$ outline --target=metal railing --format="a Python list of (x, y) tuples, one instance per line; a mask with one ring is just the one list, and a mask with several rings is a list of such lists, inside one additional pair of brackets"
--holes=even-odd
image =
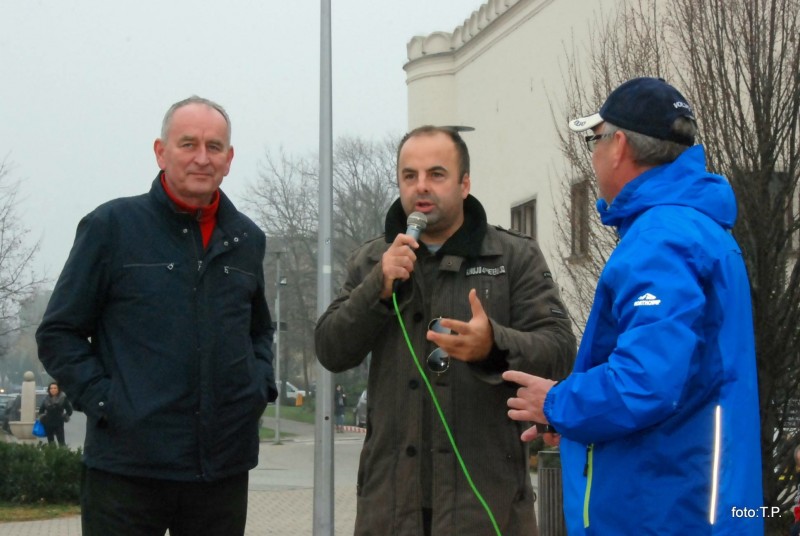
[(543, 450), (538, 452), (538, 524), (540, 536), (566, 536), (566, 531), (563, 510), (562, 481), (560, 454), (559, 450)]

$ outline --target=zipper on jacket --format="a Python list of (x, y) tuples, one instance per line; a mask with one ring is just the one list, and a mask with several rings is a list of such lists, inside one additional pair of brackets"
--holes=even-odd
[(241, 269), (226, 265), (226, 266), (222, 267), (224, 268), (224, 274), (228, 274), (232, 271), (234, 271), (248, 276), (255, 277), (255, 274), (246, 271)]
[(584, 469), (584, 476), (587, 478), (585, 494), (584, 500), (583, 515), (584, 528), (588, 528), (590, 524), (589, 515), (589, 509), (590, 495), (592, 483), (593, 471), (593, 452), (594, 444), (588, 444), (586, 450), (586, 461)]
[(142, 267), (146, 268), (148, 267), (153, 268), (164, 267), (169, 270), (174, 269), (175, 265), (174, 261), (167, 263), (136, 263), (124, 264), (122, 268), (138, 268), (136, 267), (142, 268)]

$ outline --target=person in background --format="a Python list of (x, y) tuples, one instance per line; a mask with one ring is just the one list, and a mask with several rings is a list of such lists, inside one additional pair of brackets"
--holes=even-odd
[(39, 418), (45, 429), (47, 436), (48, 443), (53, 444), (57, 438), (58, 446), (66, 446), (64, 431), (64, 423), (68, 422), (73, 412), (72, 406), (64, 393), (60, 391), (58, 384), (55, 382), (51, 382), (48, 387), (48, 394), (43, 400), (39, 409)]
[(4, 428), (8, 433), (11, 433), (9, 422), (18, 421), (21, 419), (21, 395), (17, 395), (5, 410), (5, 418), (3, 422)]
[(344, 420), (346, 404), (346, 395), (341, 385), (337, 383), (335, 390), (335, 406), (336, 428), (336, 432), (340, 433), (344, 431)]
[(81, 493), (82, 536), (147, 536), (155, 534), (225, 536), (244, 535), (247, 511), (248, 471), (258, 464), (259, 420), (267, 404), (278, 396), (272, 365), (272, 323), (264, 292), (265, 235), (249, 218), (239, 212), (219, 187), (234, 158), (229, 117), (219, 104), (194, 96), (171, 105), (164, 118), (160, 136), (153, 145), (159, 171), (147, 194), (106, 202), (81, 220), (71, 252), (57, 283), (37, 333), (39, 357), (50, 375), (57, 378), (77, 410), (86, 413), (87, 425)]
[[(390, 534), (396, 536), (483, 536), (496, 533), (489, 517), (467, 481), (426, 384), (431, 385), (470, 475), (505, 536), (531, 536), (537, 533), (527, 445), (518, 440), (523, 427), (505, 416), (506, 401), (514, 390), (499, 374), (512, 367), (556, 379), (565, 376), (574, 358), (575, 342), (567, 312), (537, 241), (489, 224), (482, 204), (470, 194), (469, 149), (455, 128), (427, 126), (409, 132), (399, 144), (397, 174), (400, 197), (387, 211), (384, 235), (361, 246), (348, 258), (346, 284), (317, 323), (315, 338), (318, 360), (335, 373), (358, 366), (372, 351), (368, 381), (367, 432), (358, 473), (356, 535)], [(418, 240), (406, 233), (408, 216), (416, 211), (425, 215), (427, 225)], [(420, 374), (394, 310), (393, 293), (413, 351), (419, 356)]]
[[(692, 108), (680, 92), (659, 78), (634, 78), (611, 92), (598, 113), (571, 122), (573, 131), (592, 130), (586, 138), (601, 197), (597, 204), (603, 224), (616, 227), (620, 238), (600, 277), (572, 374), (559, 383), (519, 371), (507, 371), (503, 377), (522, 386), (508, 402), (511, 419), (549, 424), (559, 433), (566, 523), (570, 536), (592, 534), (727, 535), (747, 536), (763, 534), (763, 519), (735, 514), (742, 511), (761, 511), (762, 495), (759, 403), (749, 281), (741, 251), (731, 233), (737, 212), (735, 195), (726, 178), (708, 172), (703, 146), (694, 145), (697, 129)], [(521, 436), (527, 440), (537, 436), (534, 427)]]

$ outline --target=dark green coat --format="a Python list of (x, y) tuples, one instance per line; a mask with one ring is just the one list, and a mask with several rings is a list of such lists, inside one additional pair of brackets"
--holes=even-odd
[[(465, 202), (465, 223), (434, 256), (421, 246), (411, 280), (399, 286), (398, 302), (412, 345), (434, 390), (471, 477), (489, 505), (504, 536), (537, 534), (527, 446), (519, 440), (525, 425), (508, 419), (506, 402), (517, 389), (501, 379), (501, 372), (510, 368), (558, 379), (566, 375), (573, 364), (575, 341), (565, 308), (536, 241), (487, 224), (482, 205), (470, 195)], [(345, 286), (316, 325), (316, 347), (320, 363), (335, 373), (358, 366), (371, 351), (368, 391), (367, 432), (359, 466), (356, 535), (422, 535), (420, 510), (424, 485), (429, 485), (433, 507), (433, 535), (484, 536), (494, 533), (488, 517), (468, 485), (442, 425), (431, 404), (429, 394), (405, 342), (393, 309), (378, 299), (382, 286), (381, 257), (398, 232), (405, 232), (405, 215), (397, 201), (387, 216), (386, 235), (360, 246), (349, 258)], [(435, 347), (425, 339), (429, 320), (440, 316), (467, 321), (472, 317), (467, 293), (475, 287), (494, 331), (494, 349), (487, 360), (473, 365), (453, 360), (449, 370), (439, 376), (427, 370), (424, 359)]]

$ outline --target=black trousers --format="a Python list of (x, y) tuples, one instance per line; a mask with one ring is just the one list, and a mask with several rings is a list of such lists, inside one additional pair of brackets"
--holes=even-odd
[(53, 444), (57, 438), (59, 446), (66, 446), (65, 439), (64, 424), (62, 423), (59, 425), (44, 425), (47, 438), (49, 444)]
[(245, 528), (247, 510), (248, 472), (215, 482), (180, 482), (155, 479), (123, 476), (83, 467), (81, 488), (82, 536), (163, 536), (169, 528), (170, 536), (243, 536)]

